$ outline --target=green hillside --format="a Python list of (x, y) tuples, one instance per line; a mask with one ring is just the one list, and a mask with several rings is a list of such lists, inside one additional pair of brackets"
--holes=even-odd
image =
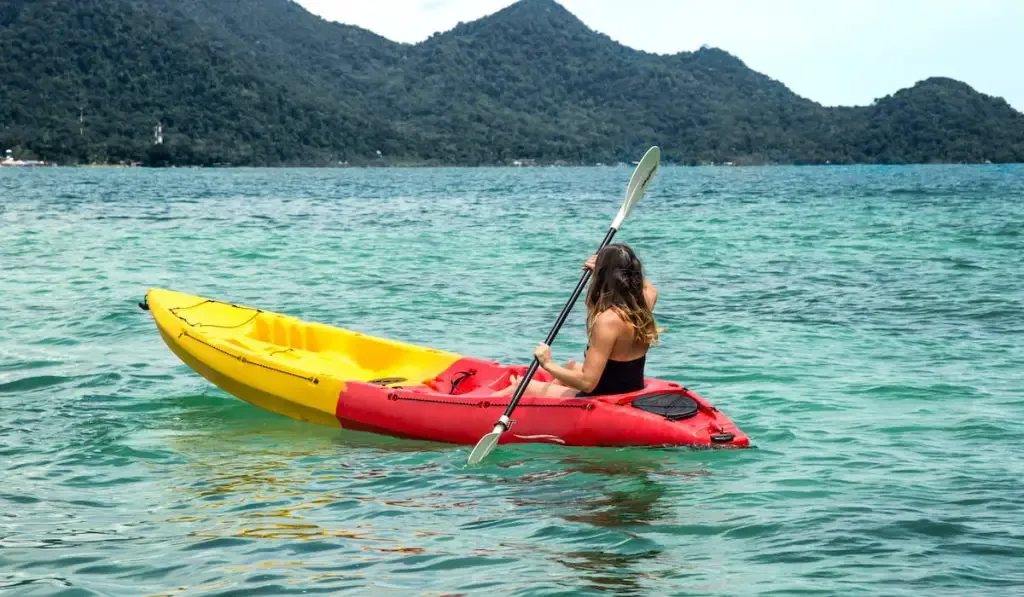
[[(0, 0), (0, 146), (14, 148), (19, 155), (64, 163), (140, 161), (157, 164), (297, 165), (426, 163), (447, 164), (506, 164), (518, 159), (586, 163), (634, 160), (650, 144), (660, 144), (668, 162), (805, 163), (1024, 162), (1024, 116), (1006, 103), (948, 79), (929, 79), (861, 108), (826, 108), (799, 96), (719, 48), (661, 56), (629, 49), (590, 29), (554, 0), (527, 0), (414, 45), (398, 44), (360, 28), (324, 21), (289, 0)], [(163, 124), (165, 145), (152, 144), (156, 123)]]

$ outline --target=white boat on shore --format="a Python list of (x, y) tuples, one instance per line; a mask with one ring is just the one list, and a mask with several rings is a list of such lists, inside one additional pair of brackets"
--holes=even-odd
[(12, 155), (12, 150), (7, 150), (4, 159), (0, 163), (0, 167), (39, 167), (49, 165), (45, 162), (36, 160), (15, 160)]

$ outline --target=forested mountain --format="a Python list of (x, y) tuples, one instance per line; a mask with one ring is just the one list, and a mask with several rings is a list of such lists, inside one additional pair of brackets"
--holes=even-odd
[[(1024, 162), (1024, 116), (1004, 102), (949, 79), (931, 78), (861, 108), (826, 108), (801, 97), (722, 50), (711, 48), (662, 56), (630, 49), (591, 29), (553, 0), (527, 0), (414, 45), (395, 43), (361, 28), (324, 21), (289, 0), (0, 0), (0, 147), (12, 147), (21, 155), (65, 163), (144, 161), (152, 163), (259, 165), (365, 163), (507, 164), (515, 160), (579, 163), (632, 161), (650, 144), (659, 144), (668, 162), (805, 163)], [(165, 143), (154, 146), (153, 129), (162, 122)]]

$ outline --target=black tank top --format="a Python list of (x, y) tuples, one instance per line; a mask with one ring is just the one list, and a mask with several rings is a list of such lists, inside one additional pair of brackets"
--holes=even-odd
[(628, 361), (618, 361), (609, 359), (606, 364), (598, 383), (591, 392), (577, 392), (578, 397), (622, 394), (640, 390), (644, 388), (644, 373), (646, 354), (638, 358)]

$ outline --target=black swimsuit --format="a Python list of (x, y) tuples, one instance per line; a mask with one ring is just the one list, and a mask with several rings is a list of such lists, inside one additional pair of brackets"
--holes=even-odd
[(644, 371), (646, 354), (638, 358), (628, 361), (618, 361), (609, 359), (595, 388), (590, 392), (577, 392), (576, 397), (622, 394), (640, 390), (644, 388)]

